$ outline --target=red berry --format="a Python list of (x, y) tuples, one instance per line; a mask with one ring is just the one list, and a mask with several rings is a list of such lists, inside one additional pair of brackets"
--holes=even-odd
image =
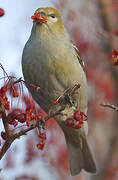
[(6, 101), (4, 104), (5, 109), (8, 110), (9, 110), (9, 101)]
[(41, 133), (39, 136), (42, 140), (46, 140), (46, 133)]
[(56, 101), (53, 102), (54, 105), (57, 105), (58, 103), (57, 99)]
[(82, 112), (80, 112), (82, 117), (82, 121), (86, 121), (88, 117), (87, 116), (87, 115)]
[(15, 98), (19, 97), (19, 93), (17, 92), (18, 88), (16, 85), (12, 85), (10, 89), (10, 91), (11, 95)]
[(118, 50), (117, 49), (113, 49), (115, 50), (112, 50), (112, 58), (118, 57)]
[(26, 109), (25, 117), (27, 126), (29, 127), (30, 125), (31, 117), (31, 113), (30, 109)]
[(23, 113), (19, 114), (16, 116), (16, 119), (19, 121), (17, 122), (24, 123), (26, 121), (25, 116), (25, 114)]
[(6, 85), (4, 85), (0, 90), (2, 93), (5, 93), (8, 89)]
[(115, 62), (114, 65), (118, 65), (118, 62)]
[(45, 144), (44, 141), (42, 141), (38, 143), (37, 146), (38, 149), (43, 150)]
[(82, 120), (80, 124), (79, 122), (73, 127), (76, 129), (80, 129), (82, 127), (83, 123), (83, 122)]
[(7, 135), (5, 131), (4, 133), (2, 130), (1, 134), (1, 138), (2, 136), (3, 140), (6, 140), (7, 139)]
[(74, 113), (74, 119), (80, 122), (82, 121), (86, 121), (87, 119), (87, 114), (86, 116), (83, 112), (77, 111)]
[(36, 115), (36, 120), (39, 121), (40, 121), (42, 117), (39, 115), (37, 117)]
[(36, 119), (36, 115), (33, 113), (31, 113), (31, 121)]
[(80, 124), (82, 125), (84, 123), (83, 120), (80, 120), (79, 123)]
[(9, 113), (7, 117), (8, 117), (8, 121), (10, 119), (11, 120), (12, 118), (12, 120), (16, 119), (17, 116), (22, 113), (22, 110), (20, 109), (14, 109), (13, 111)]
[(19, 124), (17, 123), (19, 122), (15, 121), (11, 124), (15, 127)]
[(66, 125), (72, 127), (74, 126), (74, 120), (72, 118), (68, 118), (65, 122)]
[(76, 111), (74, 114), (74, 119), (78, 121), (80, 121), (82, 119), (81, 112), (80, 111)]
[(4, 9), (0, 8), (0, 17), (2, 17), (5, 13)]
[(17, 91), (13, 91), (13, 97), (19, 97), (19, 93)]

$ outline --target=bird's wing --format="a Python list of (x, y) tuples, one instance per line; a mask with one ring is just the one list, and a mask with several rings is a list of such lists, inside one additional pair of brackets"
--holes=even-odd
[(80, 57), (80, 53), (78, 49), (75, 45), (75, 43), (74, 45), (72, 41), (71, 40), (72, 45), (75, 50), (76, 51), (78, 60), (80, 64), (84, 71), (85, 69), (85, 65), (83, 60), (81, 56)]

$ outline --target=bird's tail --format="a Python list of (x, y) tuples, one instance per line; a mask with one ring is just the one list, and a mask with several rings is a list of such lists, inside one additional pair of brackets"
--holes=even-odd
[(69, 136), (65, 136), (67, 145), (69, 159), (71, 175), (74, 176), (78, 174), (82, 169), (86, 170), (87, 172), (94, 173), (96, 172), (96, 166), (95, 164), (90, 150), (85, 136), (80, 136), (79, 141), (78, 143), (73, 142), (75, 141), (70, 141), (70, 140)]

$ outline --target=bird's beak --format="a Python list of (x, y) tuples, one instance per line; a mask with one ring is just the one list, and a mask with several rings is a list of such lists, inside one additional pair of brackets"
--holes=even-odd
[(36, 11), (36, 12), (32, 17), (31, 15), (31, 19), (33, 19), (33, 22), (40, 23), (41, 24), (45, 22), (47, 22), (46, 14), (44, 12)]

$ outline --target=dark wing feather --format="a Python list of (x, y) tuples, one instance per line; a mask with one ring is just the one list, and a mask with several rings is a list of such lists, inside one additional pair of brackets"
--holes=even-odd
[(77, 54), (77, 57), (80, 64), (83, 69), (84, 71), (85, 69), (85, 65), (83, 60), (81, 56), (80, 57), (80, 53), (78, 49), (73, 43), (71, 40), (72, 45), (75, 50)]

